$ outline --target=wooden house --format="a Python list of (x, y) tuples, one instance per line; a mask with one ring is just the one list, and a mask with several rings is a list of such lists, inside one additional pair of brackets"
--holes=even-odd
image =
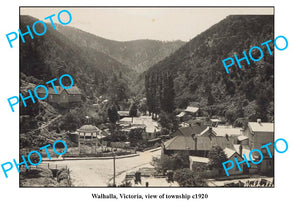
[[(261, 172), (269, 173), (274, 171), (274, 158), (270, 158), (270, 157), (266, 148), (261, 149), (261, 145), (262, 146), (269, 143), (274, 141), (274, 127), (273, 123), (261, 122), (261, 120), (257, 118), (257, 122), (248, 122), (248, 124), (244, 132), (244, 135), (248, 138), (250, 149), (260, 149), (263, 155), (263, 160), (260, 166), (261, 170)], [(269, 149), (273, 157), (274, 155), (274, 148), (273, 143), (269, 146)], [(260, 156), (254, 156), (259, 160)]]
[[(81, 102), (82, 93), (81, 92), (77, 86), (74, 86), (68, 89), (63, 89), (63, 88), (59, 86), (55, 86), (56, 93), (53, 88), (48, 88), (48, 96), (46, 99), (47, 102), (60, 106), (65, 107), (72, 105), (77, 104)], [(39, 97), (44, 97), (46, 93), (45, 94), (45, 90), (39, 90), (38, 93)]]

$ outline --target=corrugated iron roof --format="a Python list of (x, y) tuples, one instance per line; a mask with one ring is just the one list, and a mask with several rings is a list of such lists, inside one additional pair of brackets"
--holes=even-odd
[[(197, 150), (210, 150), (214, 146), (219, 146), (223, 149), (228, 148), (234, 149), (233, 144), (234, 140), (230, 137), (228, 141), (225, 137), (215, 137), (197, 136)], [(165, 149), (170, 150), (195, 150), (195, 142), (192, 137), (182, 136), (184, 135), (179, 135), (169, 140), (164, 143)]]
[[(76, 86), (72, 86), (71, 88), (67, 89), (63, 89), (63, 88), (59, 86), (55, 86), (55, 88), (57, 92), (56, 94), (55, 92), (53, 88), (53, 87), (46, 88), (48, 89), (48, 95), (59, 94), (61, 94), (64, 90), (69, 94), (71, 95), (82, 94), (78, 87)], [(37, 93), (43, 94), (47, 93), (44, 91), (46, 90), (41, 87), (40, 87), (37, 89)]]
[(238, 136), (237, 139), (240, 141), (247, 140), (249, 138), (246, 136), (240, 135), (242, 136)]
[[(245, 154), (245, 155), (248, 160), (249, 161), (250, 161), (249, 156), (251, 150), (249, 146), (250, 145), (242, 145), (242, 153), (241, 157), (243, 158), (243, 154)], [(234, 148), (239, 155), (240, 153), (239, 149), (240, 145), (239, 144), (235, 144), (234, 147)], [(255, 159), (253, 155), (253, 152), (252, 155), (252, 159)]]
[(226, 155), (228, 159), (235, 153), (236, 153), (236, 151), (232, 149), (230, 149), (226, 147), (224, 150), (223, 148), (223, 150)]
[(221, 122), (221, 120), (219, 119), (210, 119), (210, 121), (215, 122)]
[(153, 120), (151, 116), (141, 116), (139, 117), (133, 117), (133, 122), (131, 117), (125, 117), (121, 119), (120, 119), (119, 123), (128, 123), (135, 126), (140, 125), (145, 125), (146, 127), (146, 132), (149, 133), (154, 133), (160, 131), (159, 123), (154, 120)]
[(185, 109), (185, 113), (186, 112), (196, 113), (199, 109), (200, 108), (196, 107), (189, 106)]
[(129, 111), (118, 111), (119, 116), (129, 116)]
[(203, 157), (193, 156), (189, 156), (190, 161), (197, 162), (205, 163), (209, 163), (209, 158)]
[(80, 128), (76, 130), (79, 132), (99, 132), (100, 131), (96, 126), (90, 125), (84, 125)]
[(72, 86), (71, 88), (67, 89), (66, 90), (67, 93), (71, 95), (81, 95), (82, 94), (78, 87), (76, 86)]
[(180, 135), (169, 140), (164, 143), (165, 147), (165, 149), (170, 150), (194, 150), (195, 146), (195, 142), (194, 141), (191, 137), (187, 137)]
[(176, 117), (180, 117), (179, 118), (184, 116), (186, 113), (184, 112), (179, 113), (181, 114), (176, 115)]
[(226, 134), (229, 136), (237, 136), (243, 134), (241, 133), (242, 129), (243, 128), (234, 128), (228, 127), (230, 128), (224, 127), (213, 127), (213, 130), (216, 134), (216, 136), (226, 136)]
[(183, 127), (179, 128), (176, 132), (171, 135), (174, 136), (181, 135), (185, 136), (189, 136), (188, 137), (192, 135), (193, 134), (200, 134), (203, 130), (206, 127), (204, 126), (200, 126), (196, 124), (195, 125), (187, 126), (188, 127)]
[[(238, 136), (242, 134), (242, 128), (237, 128), (221, 126), (219, 127), (211, 127), (212, 129), (212, 133), (216, 136), (218, 136), (225, 137), (226, 135), (231, 136)], [(202, 131), (200, 135), (203, 135), (208, 132), (210, 127), (208, 127), (203, 131)]]
[(248, 125), (250, 129), (254, 132), (274, 132), (274, 125), (273, 123), (259, 122), (248, 122)]

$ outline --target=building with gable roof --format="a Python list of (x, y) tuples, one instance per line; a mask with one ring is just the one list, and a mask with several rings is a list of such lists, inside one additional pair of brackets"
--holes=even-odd
[(186, 108), (186, 109), (177, 115), (175, 116), (181, 120), (179, 121), (182, 121), (190, 119), (197, 116), (198, 114), (199, 116), (200, 104), (199, 102), (191, 102)]
[(191, 123), (191, 125), (184, 127), (180, 127), (178, 130), (171, 134), (172, 138), (173, 137), (180, 135), (187, 136), (191, 136), (192, 134), (197, 135), (195, 134), (199, 134), (207, 127), (205, 126), (201, 126), (197, 124), (193, 124), (193, 126)]
[(182, 135), (178, 135), (173, 138), (167, 141), (162, 144), (162, 154), (167, 154), (167, 155), (175, 153), (179, 151), (185, 151), (189, 152), (190, 155), (193, 155), (202, 157), (206, 157), (208, 156), (208, 152), (212, 149), (213, 146), (219, 146), (223, 149), (227, 148), (234, 149), (233, 143), (234, 141), (235, 140), (231, 137), (225, 138), (227, 137), (212, 137), (196, 135), (194, 136)]
[[(67, 89), (63, 89), (63, 88), (59, 86), (55, 86), (55, 91), (53, 87), (48, 88), (48, 96), (45, 100), (50, 103), (55, 104), (60, 106), (65, 107), (75, 104), (77, 104), (81, 102), (82, 94), (78, 87), (76, 86), (72, 86), (71, 88)], [(41, 88), (40, 87), (37, 91), (39, 97), (44, 97), (46, 94), (45, 90)]]
[(142, 116), (138, 117), (125, 117), (119, 120), (118, 122), (124, 131), (128, 131), (128, 133), (131, 129), (138, 128), (143, 128), (144, 130), (144, 139), (150, 140), (156, 138), (158, 134), (161, 130), (161, 128), (157, 121), (153, 120), (151, 116)]
[(246, 132), (243, 134), (249, 138), (249, 144), (252, 150), (253, 149), (260, 149), (261, 146), (266, 144), (270, 142), (274, 142), (274, 127), (273, 123), (269, 123), (263, 122), (262, 123), (260, 119), (257, 119), (257, 122), (248, 122), (248, 124), (244, 132)]
[[(244, 160), (242, 156), (234, 149), (227, 148), (223, 149), (223, 150), (226, 155), (228, 159), (234, 162), (235, 162), (235, 157), (239, 163), (240, 162)], [(236, 175), (243, 174), (245, 170), (246, 171), (248, 172), (248, 168), (247, 165), (243, 164), (240, 165), (241, 169), (241, 172), (239, 169), (237, 165), (235, 163), (234, 166), (232, 169), (228, 170), (229, 175)]]
[[(273, 146), (274, 138), (274, 125), (273, 123), (261, 122), (261, 119), (257, 119), (257, 122), (248, 122), (248, 124), (244, 132), (244, 134), (249, 140), (249, 146), (251, 150), (254, 149), (260, 149), (263, 155), (263, 160), (259, 166), (260, 166), (260, 171), (262, 172), (269, 173), (273, 173), (274, 171), (274, 157), (270, 157), (266, 148), (261, 149), (261, 145), (262, 146), (271, 142), (272, 142), (272, 144), (268, 146), (272, 156), (274, 156), (274, 144)], [(254, 156), (255, 159), (260, 159), (260, 156), (256, 155), (258, 156)]]
[(236, 128), (229, 126), (219, 126), (217, 127), (208, 127), (199, 134), (202, 136), (212, 136), (216, 137), (218, 136), (222, 137), (231, 136), (237, 136), (235, 137), (242, 135), (242, 128)]
[[(200, 131), (200, 128), (192, 126), (181, 128), (179, 130), (172, 134), (172, 138), (162, 144), (162, 155), (169, 155), (181, 151), (185, 151), (194, 157), (191, 165), (198, 163), (203, 164), (208, 163), (203, 159), (208, 157), (208, 153), (212, 148), (214, 146), (220, 146), (223, 150), (229, 160), (235, 161), (235, 157), (239, 163), (246, 159), (250, 166), (249, 169), (246, 163), (240, 164), (241, 170), (240, 172), (236, 164), (233, 169), (229, 170), (229, 175), (233, 174), (237, 175), (242, 174), (251, 174), (259, 172), (266, 173), (273, 172), (273, 158), (270, 158), (266, 149), (261, 149), (261, 146), (268, 143), (273, 142), (273, 123), (261, 123), (258, 119), (258, 122), (249, 122), (246, 129), (229, 127), (228, 126), (208, 127)], [(263, 154), (263, 161), (259, 164), (253, 164), (250, 160), (249, 156), (252, 149), (259, 149)], [(260, 161), (260, 155), (256, 152), (252, 152), (251, 157), (253, 161)], [(273, 157), (274, 150), (273, 146), (269, 146)]]

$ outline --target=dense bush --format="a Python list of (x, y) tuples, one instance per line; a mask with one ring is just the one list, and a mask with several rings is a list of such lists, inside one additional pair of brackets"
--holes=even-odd
[(189, 166), (189, 157), (188, 153), (184, 152), (178, 152), (178, 153), (170, 155), (171, 156), (165, 155), (161, 156), (161, 158), (153, 158), (152, 163), (158, 173), (164, 173), (168, 170), (175, 170), (183, 168), (188, 168)]
[(159, 121), (161, 125), (164, 130), (164, 134), (165, 133), (169, 134), (165, 130), (168, 130), (168, 132), (173, 132), (177, 130), (178, 128), (178, 121), (174, 113), (161, 112), (159, 115)]
[(135, 129), (131, 129), (128, 135), (128, 139), (131, 143), (132, 145), (136, 145), (138, 143), (143, 141), (143, 135), (144, 129), (142, 128), (133, 128)]
[(109, 134), (105, 139), (106, 141), (115, 142), (126, 142), (127, 140), (127, 134), (125, 132), (115, 129), (117, 130), (112, 131), (110, 136)]
[(199, 173), (193, 172), (190, 169), (186, 168), (182, 168), (184, 169), (179, 169), (175, 171), (174, 176), (174, 180), (178, 182), (180, 186), (185, 187), (203, 186), (206, 186), (206, 184), (202, 177), (201, 177)]
[[(250, 60), (250, 66), (244, 60), (240, 69), (237, 64), (230, 67), (230, 73), (227, 74), (221, 60), (231, 57), (236, 53), (240, 59), (244, 50), (247, 52), (250, 48), (268, 40), (273, 39), (274, 31), (274, 16), (258, 15), (231, 15), (194, 38), (173, 54), (151, 67), (145, 74), (145, 88), (149, 110), (159, 114), (164, 108), (163, 104), (170, 98), (162, 93), (168, 86), (169, 82), (165, 80), (166, 76), (172, 76), (174, 83), (174, 91), (170, 88), (169, 92), (174, 92), (175, 100), (174, 99), (175, 107), (180, 108), (185, 108), (189, 102), (194, 101), (200, 102), (201, 110), (204, 114), (215, 115), (222, 115), (223, 113), (217, 108), (221, 105), (221, 110), (227, 109), (231, 109), (234, 113), (239, 111), (239, 103), (245, 106), (250, 102), (255, 101), (254, 109), (257, 113), (256, 117), (260, 116), (267, 121), (271, 121), (274, 115), (272, 109), (266, 111), (266, 106), (272, 106), (274, 95), (274, 57), (269, 55), (266, 46), (262, 47), (265, 54), (263, 59), (258, 62), (254, 62)], [(270, 47), (271, 51), (274, 51), (274, 46), (271, 42)], [(253, 116), (253, 114), (246, 114), (246, 116)], [(262, 95), (267, 93), (266, 98)], [(233, 121), (232, 115), (229, 120)]]
[(208, 155), (209, 161), (209, 168), (211, 168), (222, 169), (223, 167), (222, 163), (228, 160), (226, 155), (223, 150), (220, 146), (215, 146), (209, 151)]
[(59, 182), (63, 180), (68, 180), (69, 174), (68, 175), (68, 170), (64, 168), (59, 170), (58, 170), (56, 175), (58, 183)]
[(61, 120), (60, 125), (59, 123), (59, 128), (62, 130), (70, 131), (74, 131), (79, 128), (83, 125), (86, 119), (85, 116), (86, 114), (82, 108), (76, 108), (78, 109), (73, 109), (68, 112)]
[[(32, 82), (39, 83), (40, 81), (45, 82), (58, 77), (66, 73), (70, 74), (74, 80), (74, 84), (78, 86), (81, 90), (84, 98), (87, 97), (93, 99), (94, 96), (99, 97), (100, 94), (108, 94), (114, 100), (122, 99), (130, 93), (128, 86), (136, 78), (136, 72), (131, 69), (127, 66), (122, 64), (116, 60), (100, 51), (90, 46), (82, 45), (80, 38), (80, 42), (75, 42), (70, 39), (79, 36), (79, 32), (71, 34), (72, 36), (66, 36), (51, 27), (50, 24), (47, 24), (47, 32), (44, 36), (38, 37), (28, 43), (20, 43), (20, 64), (22, 76), (28, 76), (27, 81)], [(28, 16), (20, 16), (20, 29), (22, 32), (26, 30), (27, 25), (31, 26), (38, 19)], [(35, 78), (28, 79), (32, 76)]]

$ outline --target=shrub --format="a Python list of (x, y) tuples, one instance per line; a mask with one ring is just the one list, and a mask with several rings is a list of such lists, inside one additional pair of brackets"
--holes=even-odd
[(223, 150), (220, 146), (215, 146), (209, 151), (208, 155), (209, 161), (209, 167), (211, 168), (222, 169), (223, 167), (222, 163), (228, 160), (226, 155)]
[(174, 176), (174, 180), (178, 182), (180, 186), (186, 187), (193, 186), (206, 186), (206, 184), (199, 172), (193, 172), (189, 169), (188, 168), (184, 168), (182, 169), (176, 170)]
[(177, 170), (176, 170), (174, 174), (174, 180), (178, 182), (180, 186), (195, 186), (195, 182), (194, 178), (193, 173), (190, 169), (186, 168), (181, 169)]
[(62, 169), (58, 171), (57, 174), (57, 181), (60, 182), (62, 180), (68, 179), (68, 175), (69, 177), (67, 169)]
[(230, 109), (226, 111), (225, 116), (228, 122), (232, 124), (236, 119), (236, 112), (234, 112), (234, 111)]
[(155, 156), (152, 160), (152, 164), (155, 168), (158, 173), (164, 173), (168, 170), (175, 170), (189, 167), (189, 161), (188, 154), (185, 152), (180, 152), (169, 156), (167, 155), (165, 155), (160, 158), (155, 158)]

